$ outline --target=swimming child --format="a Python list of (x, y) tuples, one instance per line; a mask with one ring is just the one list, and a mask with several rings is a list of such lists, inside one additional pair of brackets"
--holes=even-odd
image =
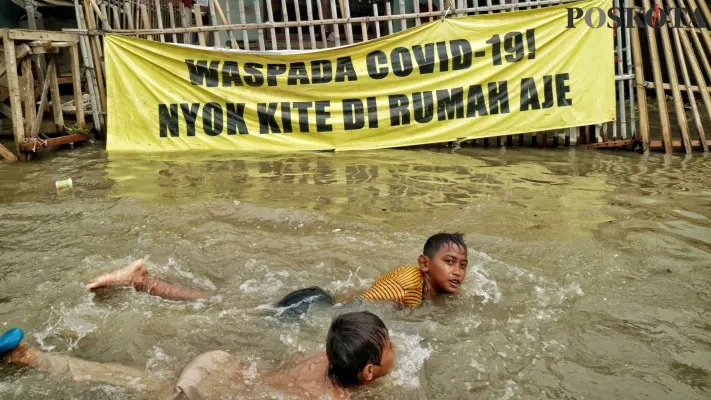
[(174, 399), (220, 398), (241, 395), (251, 398), (263, 397), (272, 398), (278, 394), (268, 392), (273, 390), (282, 395), (315, 398), (326, 396), (337, 399), (347, 398), (350, 389), (371, 383), (375, 380), (388, 374), (394, 366), (395, 353), (387, 328), (381, 319), (370, 312), (363, 311), (342, 314), (334, 319), (328, 331), (325, 353), (321, 353), (306, 359), (292, 362), (277, 371), (266, 372), (257, 377), (236, 357), (224, 351), (212, 351), (199, 355), (186, 366), (175, 385), (167, 385), (158, 378), (147, 376), (146, 371), (119, 364), (93, 362), (65, 355), (43, 352), (33, 348), (23, 341), (23, 332), (15, 327), (0, 336), (0, 355), (3, 361), (16, 365), (27, 366), (46, 372), (65, 375), (73, 380), (108, 383), (151, 393), (153, 398), (165, 396)]
[[(402, 266), (376, 280), (371, 287), (357, 298), (373, 300), (388, 300), (397, 302), (411, 308), (420, 306), (423, 300), (440, 295), (456, 293), (466, 278), (468, 261), (467, 248), (461, 233), (438, 233), (427, 239), (422, 253), (417, 259), (417, 266)], [(124, 268), (101, 276), (86, 286), (90, 290), (113, 286), (130, 286), (153, 295), (175, 300), (193, 300), (207, 297), (207, 292), (191, 289), (179, 288), (150, 276), (143, 261), (139, 260)], [(276, 304), (280, 307), (288, 300), (296, 314), (304, 311), (312, 304), (318, 302), (333, 304), (334, 300), (329, 294), (316, 286), (292, 292)]]

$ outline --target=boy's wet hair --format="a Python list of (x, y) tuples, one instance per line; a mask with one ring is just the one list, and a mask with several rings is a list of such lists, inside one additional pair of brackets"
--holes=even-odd
[(342, 314), (333, 320), (328, 332), (326, 350), (329, 365), (328, 370), (328, 377), (335, 384), (341, 387), (347, 387), (356, 385), (360, 383), (359, 374), (368, 364), (379, 365), (382, 357), (385, 346), (389, 338), (388, 331), (383, 321), (377, 316), (367, 311)]
[(462, 249), (467, 250), (467, 246), (464, 241), (463, 234), (457, 233), (438, 233), (428, 238), (424, 246), (423, 254), (428, 257), (433, 258), (438, 251), (446, 244), (454, 244)]

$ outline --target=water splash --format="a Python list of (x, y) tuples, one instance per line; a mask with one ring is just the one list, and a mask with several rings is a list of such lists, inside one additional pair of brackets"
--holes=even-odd
[(397, 356), (395, 369), (392, 374), (393, 380), (396, 385), (409, 388), (419, 388), (420, 384), (419, 373), (424, 363), (430, 356), (432, 352), (432, 348), (421, 344), (422, 338), (416, 334), (412, 335), (399, 332), (392, 332), (391, 337), (397, 348)]

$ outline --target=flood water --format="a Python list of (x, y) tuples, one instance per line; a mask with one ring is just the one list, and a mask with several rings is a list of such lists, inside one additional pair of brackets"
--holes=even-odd
[[(313, 310), (299, 321), (274, 319), (270, 305), (293, 289), (317, 284), (341, 299), (363, 292), (375, 278), (401, 264), (413, 264), (428, 236), (441, 230), (465, 232), (469, 247), (470, 271), (460, 293), (409, 311), (382, 304), (367, 307), (385, 319), (397, 347), (397, 363), (392, 375), (354, 394), (356, 399), (710, 399), (711, 393), (711, 159), (698, 154), (688, 158), (620, 152), (527, 149), (389, 150), (346, 153), (305, 153), (286, 155), (227, 154), (110, 156), (96, 145), (57, 153), (30, 163), (0, 163), (0, 325), (23, 327), (30, 343), (42, 349), (100, 362), (116, 362), (140, 368), (157, 379), (174, 380), (191, 358), (205, 351), (223, 349), (246, 360), (278, 364), (300, 351), (308, 354), (323, 350), (328, 324), (338, 310)], [(0, 367), (0, 399), (144, 399), (153, 395), (106, 384), (70, 381), (60, 376), (4, 365)], [(211, 292), (208, 301), (171, 302), (126, 288), (89, 293), (82, 286), (98, 274), (126, 265), (137, 258), (147, 258), (151, 274), (170, 282)], [(74, 189), (57, 193), (54, 180), (72, 177)]]

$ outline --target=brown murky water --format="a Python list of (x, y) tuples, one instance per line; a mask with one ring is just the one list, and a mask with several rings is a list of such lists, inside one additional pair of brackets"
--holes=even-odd
[[(102, 150), (91, 146), (24, 164), (0, 163), (0, 324), (25, 328), (30, 342), (44, 349), (93, 360), (118, 362), (141, 368), (157, 378), (173, 379), (192, 357), (208, 350), (223, 349), (251, 361), (280, 362), (298, 351), (313, 352), (322, 349), (332, 310), (315, 310), (298, 322), (272, 319), (269, 306), (291, 289), (318, 284), (338, 296), (355, 295), (375, 278), (398, 265), (414, 262), (427, 236), (441, 230), (465, 232), (470, 248), (470, 271), (461, 293), (410, 312), (379, 305), (369, 307), (384, 318), (398, 347), (396, 370), (391, 376), (356, 394), (357, 399), (401, 399), (708, 399), (711, 395), (711, 160), (701, 154), (688, 158), (568, 149), (546, 151), (527, 149), (392, 150), (352, 153), (308, 153), (293, 155), (220, 154), (110, 157)], [(147, 394), (109, 385), (75, 382), (31, 370), (2, 366), (0, 372), (1, 399), (116, 399), (151, 398)], [(90, 295), (82, 287), (91, 277), (145, 256), (154, 275), (176, 283), (212, 292), (209, 301), (185, 303), (166, 301), (124, 288)], [(57, 194), (53, 181), (70, 176), (75, 189)]]

